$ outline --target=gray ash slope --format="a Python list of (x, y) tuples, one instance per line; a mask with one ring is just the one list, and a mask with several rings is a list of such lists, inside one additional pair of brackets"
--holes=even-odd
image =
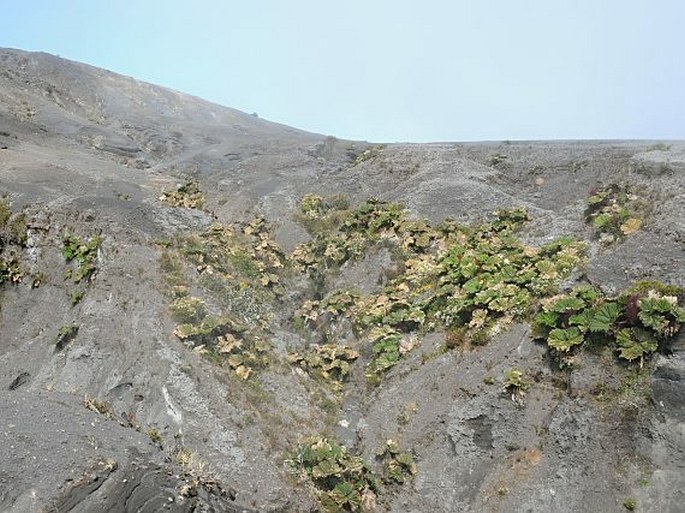
[[(316, 503), (283, 463), (288, 448), (305, 435), (329, 429), (367, 459), (384, 440), (398, 436), (413, 453), (418, 470), (415, 478), (378, 501), (380, 511), (625, 511), (624, 500), (634, 498), (640, 511), (681, 512), (685, 487), (685, 341), (682, 334), (673, 342), (670, 353), (654, 356), (641, 376), (638, 391), (625, 385), (631, 371), (595, 354), (583, 352), (573, 370), (559, 374), (524, 325), (516, 325), (484, 346), (424, 359), (445, 334), (428, 335), (415, 355), (392, 370), (376, 388), (365, 385), (362, 368), (355, 368), (332, 426), (302, 376), (279, 367), (260, 373), (250, 386), (177, 340), (159, 267), (160, 241), (209, 227), (215, 220), (228, 224), (263, 215), (273, 228), (276, 241), (288, 252), (309, 237), (292, 213), (305, 193), (344, 194), (356, 202), (371, 196), (403, 203), (414, 214), (437, 222), (448, 216), (467, 223), (487, 219), (495, 208), (525, 206), (533, 219), (523, 235), (536, 244), (566, 233), (589, 241), (590, 251), (583, 278), (612, 293), (639, 279), (656, 279), (685, 287), (685, 144), (626, 141), (373, 145), (307, 133), (99, 69), (44, 54), (0, 50), (0, 192), (15, 213), (26, 207), (30, 238), (18, 256), (43, 279), (40, 286), (4, 284), (0, 290), (0, 460), (0, 511), (315, 511)], [(619, 244), (601, 246), (582, 219), (588, 190), (610, 183), (629, 184), (652, 204), (643, 229)], [(82, 300), (73, 307), (59, 249), (65, 232), (102, 235), (97, 274)], [(539, 378), (522, 409), (482, 378), (501, 375), (514, 365)], [(373, 287), (389, 258), (381, 252), (341, 269), (336, 286)], [(170, 207), (158, 198), (190, 178), (197, 181), (205, 196), (205, 210)], [(307, 338), (285, 321), (270, 341), (276, 348), (301, 349)], [(181, 443), (196, 457), (194, 472), (212, 476), (199, 486), (175, 457)], [(79, 325), (77, 338), (62, 352), (51, 345), (61, 326)], [(108, 403), (111, 413), (103, 416), (84, 407), (84, 397)], [(612, 404), (596, 400), (601, 386), (616, 389)], [(354, 160), (369, 147), (375, 158)], [(408, 404), (415, 413), (400, 419)]]

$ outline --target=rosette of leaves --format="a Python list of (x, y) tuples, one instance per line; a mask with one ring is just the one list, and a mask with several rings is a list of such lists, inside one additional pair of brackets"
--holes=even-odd
[(24, 276), (18, 259), (16, 257), (12, 257), (7, 260), (0, 259), (0, 286), (6, 281), (10, 283), (17, 284), (21, 282)]
[(79, 283), (83, 281), (90, 281), (97, 269), (96, 264), (99, 248), (102, 241), (100, 236), (92, 236), (86, 241), (74, 235), (68, 235), (63, 238), (62, 254), (68, 264), (74, 260), (76, 263), (76, 269), (68, 268), (65, 276), (72, 279), (75, 283)]
[(505, 374), (505, 382), (503, 387), (503, 391), (508, 394), (510, 394), (511, 400), (520, 406), (523, 406), (526, 392), (530, 384), (525, 378), (523, 371), (517, 368), (510, 368)]
[(348, 511), (353, 512), (373, 510), (375, 503), (375, 498), (378, 491), (375, 475), (363, 459), (350, 453), (347, 448), (323, 437), (312, 437), (297, 447), (288, 463), (300, 479), (309, 481), (324, 510), (330, 512)]
[(670, 286), (657, 282), (639, 282), (618, 298), (625, 306), (625, 314), (624, 321), (616, 336), (618, 356), (629, 361), (638, 360), (642, 367), (644, 357), (658, 350), (659, 346), (665, 344), (679, 332), (685, 320), (685, 310), (680, 305), (685, 295), (685, 290), (674, 286)]
[(439, 233), (424, 220), (409, 220), (405, 219), (400, 221), (397, 227), (398, 235), (401, 240), (401, 245), (404, 249), (413, 253), (423, 253), (429, 250), (432, 245), (439, 237)]
[(417, 470), (416, 465), (410, 453), (402, 451), (400, 445), (395, 441), (389, 438), (376, 455), (376, 459), (381, 463), (381, 477), (385, 483), (391, 483), (402, 484), (416, 474)]
[(574, 289), (569, 293), (553, 297), (543, 302), (541, 311), (533, 318), (533, 337), (540, 339), (544, 339), (549, 347), (559, 353), (567, 353), (576, 347), (593, 338), (597, 341), (606, 341), (611, 339), (615, 330), (616, 323), (623, 313), (621, 307), (618, 303), (606, 300), (597, 289), (587, 286), (582, 286)]
[(327, 344), (318, 345), (314, 344), (309, 351), (303, 354), (293, 353), (288, 356), (288, 360), (292, 364), (298, 365), (311, 374), (317, 374), (327, 381), (335, 382), (339, 384), (346, 380), (350, 372), (350, 364), (359, 357), (359, 353), (347, 345)]
[(259, 338), (247, 339), (240, 338), (231, 333), (227, 333), (217, 338), (215, 350), (218, 354), (226, 356), (226, 361), (231, 368), (241, 380), (248, 380), (255, 368), (262, 368), (268, 365), (270, 361), (269, 356), (269, 351), (271, 347), (269, 343)]
[(312, 240), (297, 247), (290, 256), (297, 269), (312, 274), (339, 267), (349, 260), (352, 260), (362, 255), (370, 242), (361, 233), (353, 233), (346, 235), (337, 234), (317, 234)]
[(401, 358), (400, 343), (404, 336), (402, 333), (388, 326), (379, 326), (371, 329), (368, 338), (372, 345), (372, 357), (367, 366), (366, 373), (366, 377), (371, 380), (377, 379), (380, 375), (396, 365)]
[(204, 197), (202, 192), (200, 191), (198, 183), (193, 181), (189, 181), (181, 185), (179, 185), (175, 191), (163, 193), (159, 199), (164, 202), (172, 206), (177, 207), (198, 209), (202, 209), (204, 205)]
[(656, 337), (647, 330), (637, 327), (625, 328), (619, 330), (616, 336), (619, 357), (629, 361), (639, 360), (641, 368), (642, 367), (645, 356), (658, 350), (658, 341)]
[(336, 290), (325, 298), (321, 303), (322, 312), (327, 312), (335, 316), (348, 316), (351, 314), (360, 298), (359, 294), (355, 292), (347, 290)]
[(533, 337), (546, 340), (549, 347), (560, 353), (566, 353), (588, 341), (607, 343), (615, 343), (619, 357), (628, 361), (639, 360), (642, 366), (644, 357), (656, 351), (660, 345), (676, 335), (685, 321), (685, 310), (679, 306), (678, 289), (653, 282), (648, 282), (636, 285), (617, 297), (607, 298), (596, 289), (587, 286), (577, 287), (567, 294), (556, 296), (543, 302), (542, 309), (533, 319)]
[(320, 314), (321, 305), (320, 301), (316, 300), (306, 300), (294, 313), (294, 317), (301, 319), (306, 324), (312, 325), (314, 323), (319, 319)]
[(423, 309), (423, 305), (414, 301), (407, 293), (407, 291), (391, 287), (385, 293), (370, 297), (366, 300), (357, 302), (358, 315), (357, 322), (361, 327), (376, 326), (384, 326), (391, 327), (404, 332), (414, 331), (423, 325), (426, 319), (426, 315)]
[(231, 369), (243, 380), (247, 380), (256, 368), (263, 368), (270, 363), (269, 352), (271, 348), (270, 344), (258, 337), (248, 337), (245, 327), (237, 324), (227, 317), (221, 316), (205, 315), (199, 322), (178, 324), (173, 334), (200, 353), (209, 355), (221, 362), (226, 362)]
[(591, 224), (598, 233), (603, 234), (608, 242), (621, 239), (634, 233), (641, 228), (642, 220), (636, 212), (640, 206), (640, 202), (637, 196), (624, 187), (615, 184), (611, 184), (592, 193), (586, 200), (587, 206), (585, 212), (586, 221)]
[(638, 318), (643, 326), (652, 330), (656, 336), (664, 339), (673, 337), (680, 329), (685, 320), (685, 309), (678, 307), (678, 298), (675, 296), (663, 296), (655, 291), (650, 291), (647, 297), (644, 297), (639, 300), (639, 307)]

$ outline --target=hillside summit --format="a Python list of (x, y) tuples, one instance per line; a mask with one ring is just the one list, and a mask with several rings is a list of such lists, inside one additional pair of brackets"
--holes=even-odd
[(685, 310), (685, 141), (589, 141), (375, 144), (308, 133), (104, 70), (45, 54), (2, 49), (0, 53), (0, 434), (0, 510), (8, 512), (238, 512), (242, 511), (545, 512), (682, 512), (685, 499)]

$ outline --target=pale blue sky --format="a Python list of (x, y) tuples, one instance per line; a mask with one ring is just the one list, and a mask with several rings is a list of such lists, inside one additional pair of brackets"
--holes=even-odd
[(409, 141), (625, 138), (662, 139), (685, 138), (685, 0), (423, 0), (346, 0), (335, 2), (308, 0), (177, 1), (171, 0), (4, 0), (0, 10), (0, 46), (50, 52), (189, 93), (269, 119), (319, 133), (375, 141)]

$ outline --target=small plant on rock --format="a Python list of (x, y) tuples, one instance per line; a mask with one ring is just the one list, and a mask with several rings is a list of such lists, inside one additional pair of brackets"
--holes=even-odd
[(524, 400), (529, 383), (524, 377), (524, 372), (517, 368), (510, 368), (505, 374), (505, 378), (506, 378), (503, 389), (505, 393), (510, 394), (512, 401), (520, 406), (524, 406)]
[(407, 479), (411, 479), (417, 472), (416, 465), (410, 453), (402, 451), (399, 445), (396, 441), (389, 439), (377, 453), (376, 458), (381, 464), (381, 474), (384, 482), (389, 483), (403, 484)]
[(593, 192), (588, 198), (585, 213), (586, 220), (600, 234), (600, 238), (606, 243), (617, 241), (638, 231), (641, 227), (643, 222), (638, 212), (642, 207), (642, 203), (637, 196), (626, 188), (618, 185), (613, 184)]
[(53, 342), (55, 346), (57, 351), (61, 351), (65, 347), (77, 336), (79, 329), (79, 325), (65, 325), (60, 328), (56, 337)]
[(76, 269), (71, 268), (67, 269), (66, 277), (72, 279), (75, 283), (79, 283), (83, 281), (90, 281), (93, 277), (97, 269), (96, 264), (100, 245), (102, 241), (101, 236), (93, 236), (85, 241), (74, 235), (68, 235), (63, 240), (62, 254), (68, 264), (73, 261), (77, 262)]

